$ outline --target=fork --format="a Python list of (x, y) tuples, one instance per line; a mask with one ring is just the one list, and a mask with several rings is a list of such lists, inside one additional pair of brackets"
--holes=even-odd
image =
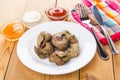
[[(93, 26), (90, 24), (90, 20), (88, 15), (87, 12), (86, 13), (85, 6), (81, 4), (78, 4), (78, 10), (80, 11), (78, 13), (79, 13), (79, 16), (82, 22), (82, 24), (85, 24), (87, 27), (90, 27), (91, 31), (97, 43), (97, 50), (98, 50), (98, 52), (101, 59), (104, 59), (105, 60), (109, 59), (109, 56), (107, 52), (104, 47), (102, 46), (101, 42), (98, 39), (95, 32), (95, 30), (94, 30), (96, 27)], [(84, 26), (84, 25), (83, 26)]]

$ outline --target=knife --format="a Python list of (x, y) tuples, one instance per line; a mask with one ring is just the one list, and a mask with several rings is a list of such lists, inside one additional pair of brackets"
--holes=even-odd
[(107, 52), (104, 47), (103, 47), (101, 43), (97, 37), (93, 28), (92, 26), (91, 29), (91, 30), (94, 37), (97, 43), (97, 47), (98, 53), (101, 59), (106, 60), (110, 59), (109, 58), (109, 56)]
[(103, 22), (103, 20), (99, 12), (98, 8), (94, 5), (91, 7), (92, 12), (94, 15), (94, 16), (98, 22), (106, 38), (110, 49), (113, 54), (118, 54), (119, 52), (119, 51), (113, 42), (110, 36), (107, 31), (104, 27), (105, 26)]

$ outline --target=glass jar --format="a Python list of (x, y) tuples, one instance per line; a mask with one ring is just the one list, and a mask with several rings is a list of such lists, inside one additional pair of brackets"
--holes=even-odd
[(15, 41), (19, 39), (25, 31), (25, 26), (26, 28), (25, 24), (22, 23), (17, 21), (12, 21), (14, 22), (9, 22), (5, 24), (1, 27), (1, 33), (5, 38), (6, 39), (9, 41)]
[(30, 28), (31, 28), (36, 25), (39, 24), (42, 17), (41, 13), (36, 11), (29, 11), (25, 13), (24, 13), (21, 19), (23, 23), (24, 22), (27, 26), (25, 27)]
[(61, 7), (54, 7), (47, 9), (45, 12), (47, 16), (50, 20), (56, 21), (65, 20), (66, 19), (68, 15), (68, 11), (65, 9)]

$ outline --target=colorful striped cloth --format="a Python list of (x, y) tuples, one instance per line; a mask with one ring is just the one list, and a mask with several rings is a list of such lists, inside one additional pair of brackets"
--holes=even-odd
[(120, 32), (120, 26), (112, 19), (105, 15), (105, 13), (100, 10), (99, 11), (100, 15), (101, 15), (105, 26), (106, 26), (111, 29), (114, 33), (116, 33)]
[[(112, 31), (113, 33), (111, 36), (111, 37), (113, 41), (117, 41), (120, 40), (120, 26), (112, 19), (105, 15), (105, 13), (101, 11), (99, 11), (104, 21), (104, 23), (108, 31)], [(75, 6), (71, 11), (71, 18), (70, 16), (71, 20), (70, 18), (71, 21), (76, 23), (80, 23), (80, 18), (78, 12), (79, 12), (77, 6), (76, 8), (76, 4)], [(98, 38), (98, 39), (102, 42), (100, 43), (107, 44), (107, 40), (106, 39), (100, 30), (97, 28), (98, 26), (93, 26), (96, 27), (95, 29), (94, 29), (96, 33)], [(90, 29), (85, 27), (87, 29), (90, 31)], [(74, 16), (73, 14), (74, 12)], [(78, 4), (77, 3), (77, 5), (78, 5)], [(84, 27), (84, 26), (83, 25), (83, 27)]]

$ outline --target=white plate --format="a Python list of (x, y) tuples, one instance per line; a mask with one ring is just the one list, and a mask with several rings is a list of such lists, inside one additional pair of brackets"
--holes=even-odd
[[(20, 39), (17, 46), (17, 53), (19, 58), (24, 65), (33, 70), (38, 72), (46, 74), (57, 75), (69, 73), (77, 70), (83, 67), (91, 61), (95, 54), (96, 50), (96, 43), (94, 38), (91, 33), (84, 28), (82, 27), (78, 24), (73, 23), (69, 22), (58, 21), (54, 21), (52, 22), (48, 22), (40, 24), (30, 29), (24, 34), (23, 35)], [(78, 57), (74, 58), (73, 58), (67, 63), (61, 66), (58, 66), (53, 63), (49, 62), (49, 60), (47, 59), (41, 59), (35, 54), (34, 49), (34, 45), (36, 44), (36, 40), (38, 35), (41, 31), (44, 31), (52, 33), (53, 34), (61, 31), (63, 30), (67, 30), (71, 33), (75, 35), (76, 35), (77, 39), (78, 37), (80, 48), (80, 55)]]

